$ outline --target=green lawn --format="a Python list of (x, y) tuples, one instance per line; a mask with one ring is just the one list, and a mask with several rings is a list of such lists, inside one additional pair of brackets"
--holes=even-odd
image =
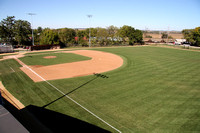
[[(125, 63), (122, 67), (116, 70), (104, 73), (102, 73), (110, 78), (106, 78), (96, 77), (95, 75), (89, 76), (66, 79), (50, 81), (51, 85), (52, 84), (65, 93), (75, 90), (68, 95), (85, 107), (116, 128), (125, 133), (129, 132), (146, 133), (150, 132), (159, 133), (180, 133), (189, 132), (195, 133), (200, 132), (200, 52), (189, 51), (166, 48), (152, 47), (123, 47), (119, 48), (96, 48), (95, 50), (110, 52), (119, 55), (124, 58)], [(0, 74), (1, 72), (0, 79), (8, 89), (22, 102), (26, 105), (30, 105), (43, 106), (62, 96), (62, 95), (46, 83), (44, 82), (35, 83), (19, 69), (19, 64), (14, 60), (0, 61)], [(91, 115), (74, 103), (65, 97), (64, 97), (49, 105), (45, 108), (77, 118), (105, 129), (113, 132), (117, 132)], [(11, 66), (16, 72), (13, 73), (8, 66)]]
[[(21, 61), (28, 65), (45, 65), (43, 66), (58, 64), (74, 62), (86, 60), (92, 59), (91, 58), (75, 54), (71, 53), (41, 53), (38, 55), (39, 54), (35, 55), (34, 54), (30, 55), (26, 55), (25, 57), (19, 58)], [(56, 58), (48, 58), (50, 59), (42, 58), (46, 56), (56, 56)]]

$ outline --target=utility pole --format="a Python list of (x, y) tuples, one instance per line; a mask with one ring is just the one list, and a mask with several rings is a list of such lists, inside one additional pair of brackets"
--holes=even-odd
[(32, 34), (32, 44), (34, 47), (34, 41), (33, 28), (33, 21), (32, 16), (37, 14), (34, 13), (29, 13), (27, 14), (31, 16), (31, 19), (32, 23), (31, 21)]
[(169, 32), (169, 27), (168, 25), (167, 37), (167, 45), (169, 41), (168, 42)]
[(89, 19), (89, 47), (91, 47), (91, 27), (90, 20), (92, 17), (92, 15), (87, 15), (87, 16)]

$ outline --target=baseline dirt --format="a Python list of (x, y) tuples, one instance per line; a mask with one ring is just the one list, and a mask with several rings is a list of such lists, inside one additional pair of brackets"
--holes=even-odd
[[(77, 50), (75, 51), (62, 51), (65, 53), (72, 53), (90, 57), (92, 58), (91, 60), (76, 62), (68, 63), (53, 65), (37, 67), (33, 67), (29, 66), (30, 68), (46, 80), (52, 80), (68, 78), (76, 77), (80, 76), (91, 75), (94, 73), (100, 73), (108, 71), (113, 70), (120, 67), (123, 63), (123, 59), (121, 57), (114, 54), (103, 52), (91, 50)], [(24, 66), (24, 64), (18, 59), (16, 59), (19, 63), (23, 65), (23, 67), (21, 67), (21, 70), (25, 72), (34, 82), (38, 82), (43, 81), (42, 79), (32, 72), (31, 71), (31, 70)]]
[(56, 56), (46, 56), (42, 58), (48, 59), (55, 58), (56, 58)]

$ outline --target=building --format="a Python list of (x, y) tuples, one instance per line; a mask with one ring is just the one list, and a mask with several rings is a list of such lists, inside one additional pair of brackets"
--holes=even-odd
[(1, 43), (0, 46), (0, 53), (9, 53), (14, 51), (13, 46), (5, 43)]
[(16, 120), (14, 116), (6, 109), (1, 105), (0, 106), (0, 133), (29, 133), (29, 131), (25, 128), (24, 127), (18, 120)]

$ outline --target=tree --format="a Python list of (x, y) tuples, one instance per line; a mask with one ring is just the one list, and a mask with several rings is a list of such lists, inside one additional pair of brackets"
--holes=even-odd
[(89, 38), (89, 30), (91, 33), (91, 37), (96, 37), (98, 28), (87, 28), (85, 31), (85, 37)]
[(112, 44), (116, 43), (115, 42), (115, 40), (117, 37), (118, 28), (112, 25), (108, 27), (107, 26), (108, 35), (111, 39)]
[(183, 36), (184, 34), (184, 37), (187, 41), (191, 43), (191, 45), (196, 46), (200, 46), (200, 27), (196, 27), (195, 29), (186, 29), (182, 30)]
[(151, 38), (153, 37), (149, 35), (145, 35), (145, 38)]
[(200, 27), (196, 27), (194, 30), (194, 32), (193, 37), (195, 41), (194, 45), (196, 46), (200, 46)]
[(33, 33), (34, 35), (34, 40), (35, 44), (39, 44), (40, 42), (40, 37), (42, 33), (43, 30), (42, 27), (38, 27), (36, 30), (35, 28)]
[(193, 37), (194, 32), (193, 34), (194, 30), (192, 29), (185, 29), (181, 31), (183, 32), (182, 33), (187, 42), (189, 42), (193, 44), (195, 43), (195, 41)]
[(122, 39), (124, 43), (127, 41), (129, 42), (129, 45), (133, 45), (135, 43), (141, 43), (143, 39), (143, 36), (142, 31), (141, 31), (137, 29), (135, 30), (133, 27), (125, 25), (124, 26), (120, 28), (118, 33), (119, 35)]
[(0, 37), (2, 40), (2, 41), (11, 43), (13, 45), (17, 43), (20, 44), (25, 45), (29, 45), (31, 43), (28, 35), (31, 33), (31, 27), (29, 22), (24, 20), (15, 20), (15, 17), (13, 16), (8, 16), (7, 18), (2, 20), (0, 23)]
[(41, 34), (43, 29), (41, 28), (43, 27), (38, 27), (37, 29), (38, 33), (40, 33)]
[(134, 43), (142, 43), (143, 39), (143, 34), (141, 30), (136, 29), (133, 35), (134, 41)]
[(8, 16), (7, 18), (2, 20), (0, 23), (0, 37), (3, 41), (11, 43), (13, 45), (15, 42), (15, 38), (14, 40), (15, 34), (14, 29), (15, 21), (14, 16)]
[(18, 43), (19, 44), (29, 45), (31, 44), (31, 40), (30, 40), (28, 35), (31, 33), (31, 25), (28, 21), (20, 20), (16, 20), (14, 25), (14, 29), (15, 39)]
[(74, 29), (66, 28), (61, 28), (63, 29), (59, 29), (58, 32), (58, 36), (61, 42), (62, 43), (66, 45), (69, 44), (74, 44), (75, 43), (75, 39), (76, 33)]
[(79, 39), (83, 39), (82, 38), (87, 36), (86, 33), (87, 35), (86, 30), (78, 30), (77, 32), (77, 36)]
[(109, 43), (108, 37), (108, 33), (106, 29), (104, 28), (98, 28), (97, 31), (97, 37), (96, 35), (98, 43), (101, 45), (108, 45)]
[(87, 48), (88, 44), (87, 38), (89, 31), (89, 29), (87, 33), (87, 30), (77, 30), (76, 34), (77, 40), (77, 44), (78, 44), (85, 47), (86, 46)]
[(167, 33), (162, 33), (162, 37), (160, 38), (165, 39), (169, 36), (168, 35)]
[(118, 33), (121, 38), (122, 38), (124, 44), (126, 41), (129, 41), (129, 37), (131, 36), (131, 31), (132, 33), (134, 29), (130, 26), (124, 25), (124, 26), (120, 28)]
[(56, 30), (52, 30), (47, 28), (48, 29), (44, 29), (40, 37), (40, 44), (59, 44), (59, 40), (58, 33)]
[(96, 37), (97, 35), (97, 28), (90, 28), (91, 32), (91, 37)]

